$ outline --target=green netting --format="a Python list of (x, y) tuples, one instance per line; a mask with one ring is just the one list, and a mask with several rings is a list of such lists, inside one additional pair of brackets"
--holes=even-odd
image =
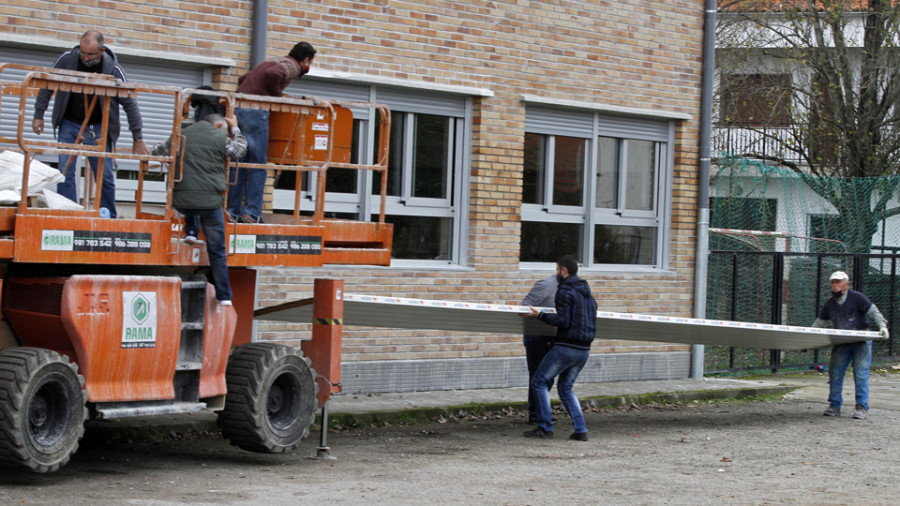
[[(876, 303), (894, 328), (893, 317), (900, 314), (898, 288), (894, 273), (900, 272), (897, 258), (900, 251), (900, 219), (892, 215), (898, 203), (895, 198), (900, 176), (876, 178), (819, 178), (745, 159), (724, 159), (712, 180), (710, 251), (708, 277), (707, 318), (807, 326), (813, 322), (819, 308), (829, 295), (828, 277), (834, 270), (843, 270), (859, 278), (853, 280), (854, 285)], [(720, 349), (707, 349), (707, 370), (760, 367), (768, 365), (773, 358), (760, 350)], [(828, 349), (816, 352), (793, 352), (780, 355), (781, 362), (797, 364), (818, 363), (828, 360)], [(896, 353), (891, 343), (875, 341), (874, 356), (885, 357)]]
[(900, 212), (900, 202), (896, 199), (900, 176), (861, 178), (819, 177), (769, 165), (751, 159), (723, 157), (712, 179), (710, 195), (711, 227), (717, 229), (744, 230), (748, 233), (716, 232), (711, 234), (711, 249), (750, 249), (762, 251), (834, 252), (864, 253), (900, 251), (900, 218), (893, 215)]

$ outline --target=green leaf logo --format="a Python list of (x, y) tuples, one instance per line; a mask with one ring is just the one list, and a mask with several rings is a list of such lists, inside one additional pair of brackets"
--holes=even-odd
[(142, 294), (138, 293), (132, 300), (132, 314), (133, 318), (138, 324), (142, 324), (147, 320), (150, 311), (149, 302)]

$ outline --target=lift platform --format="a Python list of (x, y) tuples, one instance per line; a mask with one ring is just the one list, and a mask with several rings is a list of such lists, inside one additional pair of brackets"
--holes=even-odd
[[(185, 113), (192, 94), (201, 93), (218, 97), (231, 110), (237, 107), (267, 110), (275, 118), (269, 164), (232, 163), (232, 167), (295, 172), (298, 190), (303, 174), (317, 174), (313, 213), (301, 214), (299, 196), (292, 214), (265, 214), (261, 223), (229, 223), (226, 227), (229, 267), (313, 267), (328, 264), (389, 265), (393, 226), (385, 222), (384, 209), (387, 177), (381, 177), (381, 206), (377, 221), (325, 219), (326, 173), (331, 168), (370, 170), (386, 175), (391, 115), (385, 105), (310, 98), (269, 97), (178, 88), (117, 81), (110, 76), (11, 64), (0, 64), (0, 114), (17, 112), (17, 134), (15, 138), (0, 137), (0, 150), (12, 150), (25, 154), (20, 203), (14, 207), (0, 207), (0, 262), (39, 264), (61, 264), (195, 267), (208, 264), (204, 248), (183, 244), (180, 239), (183, 222), (172, 206), (172, 187), (179, 178), (175, 156), (139, 155), (123, 148), (107, 153), (108, 114), (103, 114), (102, 132), (96, 146), (57, 143), (51, 136), (40, 140), (24, 136), (27, 121), (32, 117), (26, 102), (41, 90), (76, 92), (92, 96), (91, 109), (102, 106), (105, 112), (112, 97), (139, 97), (155, 93), (173, 98), (171, 153), (178, 153)], [(99, 189), (87, 179), (82, 196), (83, 211), (35, 208), (28, 197), (29, 167), (35, 157), (48, 154), (133, 160), (140, 162), (133, 218), (102, 219), (99, 208)], [(353, 124), (351, 108), (376, 109), (379, 121), (375, 163), (370, 165), (350, 163), (348, 141)], [(165, 174), (166, 201), (161, 210), (149, 210), (143, 199), (145, 180), (149, 174)], [(13, 68), (28, 72), (23, 80), (3, 81), (3, 71)], [(98, 180), (102, 179), (102, 162), (98, 169)]]
[[(384, 105), (364, 102), (341, 102), (317, 98), (269, 97), (122, 82), (105, 75), (0, 63), (0, 123), (15, 125), (15, 136), (0, 134), (0, 151), (14, 159), (6, 186), (19, 193), (15, 204), (0, 207), (0, 397), (8, 400), (0, 412), (0, 462), (39, 472), (53, 472), (65, 464), (77, 449), (85, 418), (118, 418), (215, 410), (222, 434), (237, 446), (253, 452), (280, 453), (296, 449), (315, 419), (314, 414), (339, 387), (340, 339), (325, 329), (299, 349), (272, 342), (251, 342), (257, 267), (316, 267), (328, 264), (390, 265), (393, 226), (384, 221), (391, 112)], [(264, 213), (261, 223), (227, 223), (225, 235), (233, 300), (222, 304), (202, 271), (209, 263), (205, 246), (182, 241), (184, 221), (173, 207), (173, 187), (181, 179), (182, 133), (191, 97), (198, 93), (215, 96), (230, 114), (236, 108), (262, 109), (274, 117), (268, 164), (251, 164), (222, 160), (227, 174), (242, 168), (296, 173), (298, 196), (301, 182), (314, 183), (313, 209), (301, 212), (299, 197), (291, 214)], [(32, 164), (39, 158), (58, 160), (63, 155), (99, 158), (96, 180), (102, 182), (105, 160), (138, 162), (134, 210), (111, 220), (99, 207), (102, 189), (87, 170), (78, 203), (44, 192), (44, 205), (30, 193)], [(143, 155), (124, 149), (108, 149), (109, 112), (115, 98), (137, 99), (158, 94), (156, 102), (173, 103), (168, 156)], [(84, 145), (85, 121), (75, 143), (60, 143), (47, 132), (43, 138), (25, 134), (33, 116), (28, 104), (40, 93), (83, 93), (87, 118), (100, 107), (102, 119), (96, 145)], [(376, 219), (340, 220), (325, 217), (327, 171), (334, 168), (380, 172), (381, 206)], [(377, 122), (373, 164), (351, 163), (352, 110), (366, 109)], [(161, 181), (165, 188), (163, 204), (144, 198), (147, 179)], [(15, 69), (25, 76), (20, 80), (6, 79), (4, 72)]]

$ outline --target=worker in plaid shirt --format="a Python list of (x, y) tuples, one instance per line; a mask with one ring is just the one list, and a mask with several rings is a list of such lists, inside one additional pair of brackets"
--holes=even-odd
[[(174, 184), (173, 197), (174, 207), (185, 216), (185, 243), (196, 245), (204, 243), (197, 238), (201, 225), (205, 236), (212, 280), (216, 293), (216, 298), (221, 305), (231, 305), (232, 294), (228, 276), (227, 257), (224, 229), (225, 224), (223, 207), (227, 188), (226, 162), (228, 158), (240, 159), (247, 151), (247, 141), (237, 125), (237, 120), (233, 113), (224, 117), (218, 114), (213, 114), (184, 128), (183, 133), (181, 179)], [(155, 155), (169, 155), (171, 147), (171, 137), (152, 148), (151, 153)]]

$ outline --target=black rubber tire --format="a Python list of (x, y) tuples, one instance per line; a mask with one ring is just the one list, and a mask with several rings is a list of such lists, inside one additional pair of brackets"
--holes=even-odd
[(224, 408), (218, 413), (217, 423), (224, 436), (235, 446), (245, 450), (262, 453), (283, 453), (295, 449), (308, 434), (310, 426), (315, 420), (317, 386), (314, 373), (299, 349), (273, 343), (251, 343), (235, 348), (229, 359), (226, 372), (227, 391)]
[(84, 379), (78, 372), (78, 367), (65, 356), (46, 349), (20, 347), (0, 350), (0, 463), (22, 467), (35, 472), (44, 473), (54, 472), (67, 463), (78, 448), (79, 441), (84, 433), (84, 425), (87, 415)]

